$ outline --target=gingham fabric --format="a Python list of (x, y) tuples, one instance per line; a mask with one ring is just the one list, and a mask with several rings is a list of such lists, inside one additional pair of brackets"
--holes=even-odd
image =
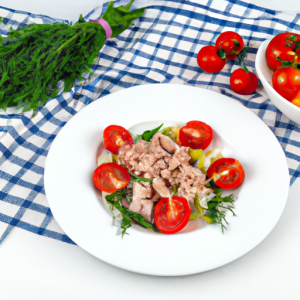
[[(62, 230), (53, 217), (45, 195), (43, 180), (45, 161), (52, 142), (63, 126), (80, 110), (94, 100), (104, 101), (103, 96), (123, 89), (142, 84), (163, 83), (173, 83), (184, 84), (211, 89), (238, 100), (261, 118), (273, 131), (286, 154), (292, 184), (300, 173), (300, 127), (291, 121), (273, 106), (261, 87), (254, 94), (246, 96), (236, 95), (229, 87), (229, 77), (233, 70), (239, 67), (239, 62), (229, 61), (221, 72), (213, 75), (201, 71), (196, 62), (197, 53), (202, 46), (213, 43), (221, 32), (231, 30), (239, 33), (250, 48), (249, 52), (244, 63), (250, 71), (254, 71), (254, 63), (257, 50), (263, 41), (285, 31), (292, 31), (300, 33), (300, 14), (278, 12), (235, 0), (184, 0), (154, 1), (140, 0), (135, 3), (135, 7), (149, 6), (144, 15), (130, 28), (116, 38), (109, 40), (99, 53), (98, 64), (94, 66), (94, 74), (68, 92), (48, 101), (45, 106), (39, 109), (35, 117), (31, 118), (31, 112), (22, 115), (0, 112), (0, 237), (2, 242), (15, 226), (42, 235), (69, 243), (74, 243)], [(7, 9), (0, 6), (0, 16), (4, 17), (4, 22), (0, 27), (0, 32), (3, 36), (8, 33), (10, 27), (16, 29), (30, 23), (46, 23), (69, 22), (48, 17)], [(106, 6), (98, 7), (86, 16), (86, 19), (99, 19)]]

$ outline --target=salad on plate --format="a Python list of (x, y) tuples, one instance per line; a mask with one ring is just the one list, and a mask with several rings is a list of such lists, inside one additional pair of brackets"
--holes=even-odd
[(241, 163), (236, 159), (223, 157), (220, 149), (209, 147), (213, 139), (213, 129), (207, 124), (200, 121), (191, 121), (181, 126), (163, 127), (164, 123), (154, 129), (149, 129), (138, 135), (133, 134), (121, 126), (113, 125), (106, 127), (103, 133), (103, 141), (102, 150), (98, 157), (98, 166), (93, 174), (93, 181), (96, 188), (102, 191), (102, 199), (108, 204), (114, 218), (121, 217), (122, 237), (128, 228), (134, 223), (152, 231), (167, 234), (174, 234), (184, 229), (190, 221), (202, 219), (211, 224), (220, 224), (223, 232), (227, 223), (225, 215), (228, 210), (234, 215), (233, 208), (233, 194), (222, 196), (222, 191), (234, 189), (242, 184), (245, 174)]

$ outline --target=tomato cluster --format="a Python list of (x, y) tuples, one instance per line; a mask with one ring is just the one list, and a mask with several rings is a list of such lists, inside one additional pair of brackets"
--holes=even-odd
[(300, 35), (294, 33), (286, 32), (278, 35), (273, 38), (269, 44), (266, 50), (266, 58), (268, 66), (274, 73), (272, 79), (273, 88), (283, 97), (295, 105), (300, 107)]
[(211, 73), (216, 73), (221, 71), (225, 65), (227, 59), (232, 60), (236, 59), (238, 54), (240, 53), (244, 46), (243, 40), (240, 35), (236, 33), (231, 31), (227, 31), (220, 34), (216, 41), (216, 45), (210, 45), (202, 47), (198, 54), (197, 59), (198, 64), (201, 69), (206, 72)]
[[(204, 71), (210, 73), (216, 73), (221, 71), (225, 65), (227, 60), (235, 60), (243, 49), (244, 47), (244, 43), (242, 38), (237, 32), (228, 31), (220, 34), (216, 41), (216, 45), (210, 45), (202, 47), (197, 56), (197, 61), (200, 68)], [(233, 72), (230, 78), (230, 85), (233, 91), (240, 94), (245, 95), (253, 93), (256, 89), (258, 85), (258, 80), (257, 76), (253, 73), (248, 71), (247, 67), (243, 67)]]

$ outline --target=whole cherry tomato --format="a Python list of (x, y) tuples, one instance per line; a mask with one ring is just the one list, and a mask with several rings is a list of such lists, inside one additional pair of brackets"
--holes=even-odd
[(230, 85), (233, 91), (239, 94), (244, 95), (250, 94), (254, 92), (257, 89), (258, 85), (258, 80), (257, 76), (253, 73), (248, 71), (247, 67), (242, 67), (242, 68), (235, 70), (232, 74), (230, 78)]
[(272, 80), (273, 88), (283, 97), (289, 101), (292, 101), (297, 95), (300, 90), (300, 70), (297, 69), (293, 67), (288, 67), (290, 68), (281, 68), (276, 71), (273, 75)]
[(130, 144), (129, 145), (133, 143), (133, 140), (129, 132), (124, 128), (120, 126), (115, 125), (111, 125), (107, 127), (106, 127), (103, 133), (104, 145), (107, 150), (112, 152), (113, 154), (117, 154), (120, 148), (121, 147), (126, 144)]
[(237, 33), (232, 31), (228, 31), (220, 34), (216, 41), (216, 46), (218, 50), (219, 50), (223, 49), (225, 53), (228, 60), (232, 60), (236, 59), (238, 54), (240, 53), (244, 46), (244, 43), (242, 37)]
[(174, 196), (170, 198), (163, 198), (159, 201), (155, 207), (154, 214), (154, 218), (156, 225), (160, 231), (166, 234), (172, 234), (177, 232), (184, 228), (187, 224), (189, 220), (191, 213), (191, 209), (187, 200), (182, 197)]
[(204, 71), (210, 73), (216, 73), (221, 71), (225, 65), (226, 61), (226, 58), (222, 59), (218, 56), (216, 47), (211, 45), (209, 45), (201, 48), (197, 56), (197, 62), (200, 68)]
[(212, 140), (213, 136), (213, 131), (211, 127), (205, 123), (200, 121), (190, 121), (184, 126), (179, 130), (179, 144), (182, 146), (189, 147), (193, 149), (200, 149), (204, 150), (208, 147)]
[(121, 166), (116, 163), (106, 163), (97, 167), (93, 174), (93, 181), (96, 187), (103, 191), (108, 193), (112, 193), (118, 190), (122, 189), (127, 186), (130, 180), (130, 175), (127, 169)]
[(300, 62), (300, 44), (296, 44), (300, 42), (300, 35), (294, 33), (286, 32), (278, 35), (273, 38), (269, 44), (266, 50), (266, 57), (267, 63), (270, 69), (275, 72), (277, 68), (282, 66), (282, 63), (277, 59), (279, 56), (280, 60), (293, 62), (295, 63)]
[(207, 176), (211, 178), (217, 177), (217, 179), (214, 179), (216, 185), (223, 189), (232, 189), (236, 188), (241, 185), (244, 179), (245, 175), (244, 170), (240, 162), (233, 158), (220, 158), (210, 165), (207, 171)]

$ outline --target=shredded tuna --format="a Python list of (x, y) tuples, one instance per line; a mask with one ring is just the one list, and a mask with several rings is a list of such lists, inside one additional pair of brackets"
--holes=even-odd
[(161, 178), (155, 178), (153, 181), (153, 187), (157, 193), (158, 193), (163, 197), (169, 197), (171, 191), (167, 186), (165, 180)]
[(140, 199), (133, 199), (129, 207), (129, 210), (133, 212), (137, 213), (141, 215), (149, 222), (151, 222), (152, 208), (153, 210), (154, 203), (153, 201)]
[(161, 177), (165, 179), (169, 179), (167, 180), (171, 179), (172, 175), (171, 171), (167, 169), (165, 169), (161, 171)]
[(134, 182), (133, 185), (133, 197), (136, 198), (143, 199), (147, 198), (148, 193), (147, 188), (138, 182)]
[(154, 193), (154, 190), (150, 182), (140, 182), (142, 186), (144, 186), (146, 189), (147, 190), (146, 197), (147, 198), (151, 199)]
[(151, 216), (154, 201), (158, 201), (160, 197), (168, 197), (175, 184), (178, 185), (178, 195), (185, 198), (190, 202), (198, 195), (200, 199), (213, 190), (204, 187), (206, 177), (201, 171), (193, 167), (188, 163), (191, 157), (187, 148), (183, 147), (179, 149), (178, 145), (169, 138), (157, 132), (153, 137), (149, 145), (143, 140), (141, 140), (135, 144), (122, 146), (119, 153), (119, 158), (120, 162), (132, 170), (137, 175), (146, 178), (153, 179), (153, 184), (146, 182), (135, 182), (133, 185), (133, 199), (129, 209), (140, 214), (148, 220)]
[(191, 158), (191, 157), (188, 151), (188, 148), (182, 148), (178, 150), (176, 150), (169, 163), (169, 168), (170, 170), (174, 170), (175, 169), (181, 165), (184, 166), (189, 166), (189, 161)]
[(206, 178), (204, 174), (198, 169), (191, 166), (181, 166), (180, 168), (180, 172), (175, 180), (175, 181), (179, 186), (178, 191), (178, 195), (185, 198), (189, 201), (192, 201), (196, 196), (196, 194), (201, 198), (206, 194), (210, 193), (214, 190), (204, 187), (205, 180)]
[(161, 145), (163, 149), (164, 149), (168, 152), (172, 154), (174, 154), (177, 149), (179, 149), (179, 147), (168, 137), (164, 135), (160, 134), (159, 136), (160, 142)]

